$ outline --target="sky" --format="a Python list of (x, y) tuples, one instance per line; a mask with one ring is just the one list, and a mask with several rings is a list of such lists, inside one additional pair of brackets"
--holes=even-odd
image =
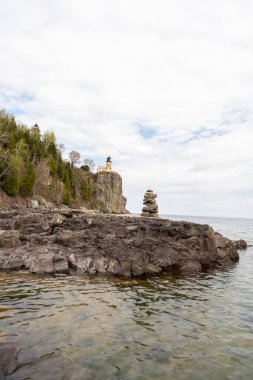
[(122, 175), (124, 193), (128, 200), (127, 207), (131, 212), (141, 212), (144, 191), (151, 188), (158, 194), (159, 213), (166, 214), (241, 217), (253, 218), (253, 0), (247, 0), (67, 0), (0, 0), (0, 107), (13, 114), (17, 120), (29, 126), (38, 123), (42, 132), (52, 130), (56, 134), (58, 144), (63, 143), (66, 148), (65, 154), (73, 150), (80, 152), (82, 158), (92, 158), (97, 165), (103, 165), (107, 156), (111, 155), (113, 168)]

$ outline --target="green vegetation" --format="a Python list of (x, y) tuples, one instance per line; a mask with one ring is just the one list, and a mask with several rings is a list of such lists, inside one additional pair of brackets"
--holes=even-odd
[(3, 177), (2, 189), (9, 195), (14, 196), (18, 194), (20, 185), (20, 165), (23, 163), (15, 157), (10, 157), (10, 161), (8, 164), (8, 170), (5, 171), (5, 175)]
[(93, 175), (90, 171), (94, 164), (93, 160), (85, 159), (82, 171), (74, 166), (80, 161), (80, 153), (73, 151), (69, 153), (70, 162), (63, 160), (61, 152), (65, 149), (63, 145), (57, 145), (55, 136), (53, 132), (47, 131), (42, 136), (39, 126), (36, 124), (30, 128), (22, 124), (16, 122), (15, 118), (2, 110), (0, 113), (0, 186), (8, 195), (13, 196), (20, 194), (23, 196), (32, 196), (35, 188), (40, 194), (57, 203), (63, 203), (67, 205), (73, 205), (83, 203), (91, 205), (94, 200), (91, 195), (94, 181)]
[(81, 184), (81, 195), (83, 200), (86, 201), (90, 200), (90, 190), (87, 184), (87, 182), (86, 178), (83, 178)]
[(20, 190), (21, 194), (29, 196), (33, 195), (33, 193), (36, 177), (35, 171), (33, 166), (31, 162), (29, 161), (26, 165), (23, 176), (21, 180), (20, 186)]

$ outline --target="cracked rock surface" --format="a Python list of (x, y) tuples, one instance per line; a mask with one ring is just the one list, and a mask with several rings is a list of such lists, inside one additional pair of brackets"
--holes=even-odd
[(167, 271), (190, 273), (200, 272), (209, 268), (226, 267), (239, 260), (236, 243), (222, 236), (207, 225), (203, 225), (182, 221), (175, 221), (156, 218), (152, 218), (98, 214), (93, 215), (84, 213), (78, 210), (57, 211), (20, 209), (0, 213), (0, 270), (8, 271), (15, 270), (26, 270), (32, 273), (44, 273), (51, 274), (72, 272), (94, 274), (98, 273), (131, 277), (145, 275), (152, 275)]

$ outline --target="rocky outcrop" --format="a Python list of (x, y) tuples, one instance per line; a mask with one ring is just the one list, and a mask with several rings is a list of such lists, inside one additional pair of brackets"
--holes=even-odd
[(158, 217), (158, 207), (156, 202), (157, 194), (153, 193), (153, 191), (148, 189), (144, 195), (144, 198), (143, 203), (144, 207), (142, 209), (142, 214), (140, 215), (147, 217)]
[(248, 246), (246, 241), (242, 239), (241, 239), (237, 241), (235, 241), (235, 245), (238, 250), (243, 250), (247, 249), (247, 245)]
[(118, 173), (114, 172), (102, 172), (95, 175), (95, 181), (94, 188), (92, 193), (92, 197), (96, 200), (96, 205), (99, 210), (105, 213), (116, 213), (114, 214), (128, 213), (125, 207), (126, 205), (126, 199), (122, 193), (122, 178)]
[(76, 210), (62, 210), (58, 212), (28, 209), (0, 213), (0, 269), (5, 271), (16, 270), (26, 270), (32, 273), (48, 273), (52, 274), (72, 272), (94, 274), (99, 273), (125, 276), (127, 277), (158, 274), (164, 271), (173, 271), (187, 273), (204, 271), (209, 268), (221, 268), (230, 265), (239, 259), (235, 243), (216, 232), (209, 226), (186, 222), (161, 219), (126, 216), (86, 214)]

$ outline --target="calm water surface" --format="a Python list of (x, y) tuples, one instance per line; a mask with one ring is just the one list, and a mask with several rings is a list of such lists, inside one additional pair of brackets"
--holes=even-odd
[[(84, 277), (42, 277), (17, 274), (0, 274), (0, 341), (18, 342), (20, 349), (18, 370), (7, 379), (50, 379), (93, 380), (122, 379), (128, 380), (139, 379), (188, 379), (253, 379), (253, 249), (240, 253), (240, 262), (235, 266), (224, 271), (216, 271), (196, 276), (176, 277), (169, 275), (142, 280), (124, 280), (116, 278)], [(243, 238), (253, 245), (253, 220), (212, 218), (172, 217), (212, 225), (216, 230), (233, 239)]]

